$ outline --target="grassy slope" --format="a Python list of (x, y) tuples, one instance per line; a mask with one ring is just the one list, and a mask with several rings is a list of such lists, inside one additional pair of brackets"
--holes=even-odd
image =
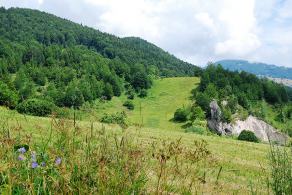
[[(268, 145), (243, 142), (228, 138), (220, 137), (214, 135), (210, 136), (204, 136), (200, 135), (183, 133), (180, 129), (181, 124), (175, 124), (169, 121), (172, 117), (173, 113), (176, 108), (189, 103), (188, 97), (190, 91), (199, 80), (196, 78), (172, 78), (155, 81), (154, 86), (150, 91), (148, 97), (144, 100), (137, 98), (135, 100), (136, 110), (128, 112), (132, 122), (140, 123), (140, 116), (138, 106), (141, 101), (143, 117), (145, 126), (141, 129), (136, 127), (131, 127), (127, 130), (133, 134), (133, 139), (142, 139), (148, 142), (160, 140), (174, 140), (182, 138), (182, 143), (187, 147), (195, 140), (203, 139), (207, 141), (208, 147), (215, 158), (218, 162), (218, 169), (222, 165), (222, 172), (220, 176), (219, 183), (222, 188), (222, 193), (247, 193), (250, 189), (250, 182), (256, 188), (261, 190), (265, 189), (262, 176), (262, 171), (267, 165), (267, 159)], [(8, 111), (2, 107), (0, 110), (0, 122), (1, 126), (9, 125), (12, 130), (10, 135), (24, 135), (31, 134), (32, 138), (36, 142), (42, 141), (41, 137), (47, 137), (50, 129), (51, 119), (20, 115), (14, 111)], [(99, 109), (99, 113), (106, 112), (114, 112), (123, 109), (122, 104), (127, 97), (120, 97), (102, 106), (103, 110)], [(77, 124), (82, 127), (82, 133), (86, 133), (90, 128), (90, 122), (82, 121)], [(119, 127), (113, 125), (109, 125), (105, 128), (110, 131), (121, 132)], [(206, 176), (214, 180), (218, 174), (213, 172)], [(100, 128), (102, 124), (95, 122), (93, 126)], [(206, 185), (206, 191), (210, 190), (210, 186)], [(168, 131), (172, 129), (177, 131)]]
[(113, 98), (113, 100), (107, 103), (97, 103), (98, 108), (98, 112), (100, 116), (104, 113), (114, 113), (122, 110), (126, 111), (129, 117), (130, 122), (137, 124), (142, 124), (146, 127), (157, 128), (168, 130), (180, 130), (182, 124), (173, 123), (169, 120), (171, 120), (176, 109), (185, 105), (185, 106), (191, 103), (189, 99), (191, 95), (190, 91), (198, 85), (199, 79), (195, 77), (179, 77), (175, 78), (166, 78), (154, 81), (153, 87), (149, 90), (148, 95), (145, 99), (143, 99), (136, 97), (134, 100), (135, 108), (133, 111), (129, 111), (121, 105), (128, 99), (124, 96), (118, 97)]
[[(191, 145), (194, 140), (205, 140), (208, 144), (208, 148), (218, 163), (215, 172), (209, 173), (207, 175), (208, 180), (215, 180), (217, 176), (217, 172), (222, 165), (222, 171), (219, 179), (220, 189), (215, 189), (227, 193), (248, 193), (250, 189), (250, 185), (252, 182), (253, 187), (259, 190), (265, 190), (265, 185), (262, 170), (267, 167), (267, 159), (268, 145), (259, 143), (260, 144), (237, 141), (233, 139), (216, 136), (206, 136), (176, 131), (163, 131), (159, 129), (130, 127), (127, 131), (132, 134), (133, 140), (137, 139), (141, 139), (148, 143), (161, 140), (171, 140), (175, 141), (181, 137), (183, 145), (187, 147)], [(24, 116), (19, 114), (14, 111), (8, 111), (4, 109), (0, 109), (0, 122), (1, 126), (5, 125), (8, 121), (9, 128), (14, 130), (10, 131), (11, 136), (15, 136), (20, 135), (22, 138), (25, 135), (30, 135), (33, 142), (38, 143), (46, 139), (49, 135), (51, 123), (51, 119), (47, 118), (41, 118), (29, 116)], [(90, 131), (90, 122), (78, 122), (78, 124), (81, 128), (80, 136), (86, 134)], [(120, 127), (113, 125), (108, 125), (104, 127), (108, 131), (121, 132)], [(211, 191), (214, 186), (206, 185), (206, 191)], [(103, 125), (99, 123), (94, 123), (94, 127), (98, 129)]]

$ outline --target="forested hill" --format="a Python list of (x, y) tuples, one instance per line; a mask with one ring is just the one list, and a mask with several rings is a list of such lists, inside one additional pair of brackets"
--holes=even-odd
[(121, 61), (131, 65), (133, 64), (140, 63), (147, 66), (156, 66), (159, 70), (159, 74), (163, 76), (177, 76), (194, 75), (194, 71), (198, 71), (198, 68), (188, 63), (182, 61), (173, 56), (152, 44), (138, 38), (121, 38), (87, 27), (77, 24), (67, 20), (56, 17), (56, 16), (35, 10), (14, 8), (9, 9), (1, 8), (0, 13), (0, 37), (23, 45), (24, 44), (30, 41), (35, 41), (43, 46), (48, 46), (56, 44), (64, 47), (68, 47), (78, 45), (82, 45), (99, 53), (104, 57), (111, 59), (119, 57)]
[(127, 94), (140, 93), (151, 87), (152, 79), (158, 77), (189, 76), (201, 75), (201, 69), (197, 67), (178, 59), (154, 45), (142, 39), (133, 37), (121, 38), (81, 25), (72, 22), (37, 10), (14, 8), (6, 9), (0, 7), (0, 105), (11, 107), (26, 108), (30, 105), (45, 105), (49, 107), (63, 107), (80, 106), (85, 102), (90, 102), (96, 99), (101, 98), (110, 100), (114, 96), (120, 96), (125, 90)]

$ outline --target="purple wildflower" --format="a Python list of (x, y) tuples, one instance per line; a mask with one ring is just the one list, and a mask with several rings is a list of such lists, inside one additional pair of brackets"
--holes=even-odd
[(36, 152), (33, 151), (31, 154), (31, 158), (32, 162), (36, 162), (37, 161), (36, 156)]
[(46, 166), (46, 163), (45, 162), (41, 162), (41, 166), (44, 167)]
[(38, 163), (36, 162), (32, 162), (31, 167), (32, 168), (34, 169), (38, 167)]
[(62, 160), (60, 157), (57, 157), (55, 161), (55, 163), (57, 166), (61, 164)]
[(25, 156), (21, 154), (18, 156), (18, 160), (20, 161), (24, 161), (25, 160)]
[(19, 151), (22, 155), (23, 154), (26, 152), (26, 149), (23, 147), (22, 147), (18, 149), (18, 153)]

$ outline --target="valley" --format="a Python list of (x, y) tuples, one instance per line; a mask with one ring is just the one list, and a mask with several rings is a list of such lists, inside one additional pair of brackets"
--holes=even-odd
[[(138, 37), (120, 37), (37, 10), (22, 8), (6, 8), (0, 7), (0, 194), (272, 194), (292, 194), (292, 158), (290, 148), (292, 144), (292, 89), (270, 79), (258, 77), (259, 68), (249, 74), (245, 67), (253, 70), (254, 66), (246, 61), (226, 61), (227, 65), (209, 63), (207, 67), (202, 68), (182, 60), (153, 44)], [(289, 80), (291, 69), (261, 64), (267, 72), (266, 76), (273, 74)], [(281, 140), (267, 138), (269, 131), (280, 136)]]

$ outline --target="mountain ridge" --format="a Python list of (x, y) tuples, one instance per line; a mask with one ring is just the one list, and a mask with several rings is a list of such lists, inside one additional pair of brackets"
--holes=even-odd
[(277, 66), (272, 64), (268, 64), (260, 62), (250, 62), (246, 60), (228, 59), (224, 59), (226, 60), (221, 60), (216, 62), (216, 64), (219, 64), (223, 66), (223, 68), (233, 71), (244, 71), (255, 74), (259, 76), (261, 76), (277, 78), (292, 79), (292, 68), (281, 66)]

